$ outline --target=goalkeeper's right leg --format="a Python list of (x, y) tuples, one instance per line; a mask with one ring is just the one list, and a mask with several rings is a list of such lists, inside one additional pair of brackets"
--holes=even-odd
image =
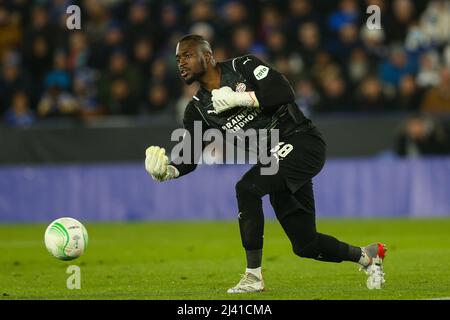
[(362, 264), (361, 270), (365, 272), (368, 276), (367, 283), (367, 287), (370, 289), (381, 289), (385, 282), (385, 274), (383, 268), (383, 261), (385, 257), (387, 249), (385, 244), (379, 243), (375, 243), (361, 248), (362, 251), (360, 264)]

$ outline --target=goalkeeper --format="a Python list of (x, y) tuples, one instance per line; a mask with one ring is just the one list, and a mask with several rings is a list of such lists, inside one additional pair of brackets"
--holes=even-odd
[[(256, 57), (249, 55), (222, 62), (215, 62), (210, 44), (199, 35), (187, 35), (180, 39), (176, 48), (176, 58), (181, 77), (189, 85), (195, 82), (200, 83), (200, 89), (186, 107), (183, 121), (184, 127), (191, 135), (190, 144), (194, 141), (194, 122), (201, 121), (203, 129), (216, 128), (223, 132), (233, 129), (237, 123), (243, 130), (252, 129), (279, 130), (280, 142), (276, 150), (279, 161), (279, 169), (275, 175), (262, 175), (260, 162), (253, 166), (236, 185), (236, 195), (239, 212), (238, 216), (241, 239), (246, 255), (246, 270), (241, 280), (233, 287), (228, 289), (228, 293), (254, 292), (265, 290), (261, 269), (263, 245), (264, 219), (262, 207), (262, 197), (268, 194), (276, 216), (292, 244), (293, 251), (297, 256), (329, 262), (352, 261), (359, 264), (368, 276), (367, 286), (380, 289), (385, 280), (382, 265), (386, 249), (383, 244), (377, 243), (364, 247), (352, 246), (333, 237), (316, 231), (314, 198), (312, 184), (312, 178), (319, 173), (324, 164), (326, 146), (321, 135), (309, 119), (305, 117), (294, 101), (295, 97), (291, 86), (284, 76)], [(146, 150), (146, 170), (157, 182), (178, 178), (191, 172), (197, 167), (194, 155), (189, 163), (170, 162), (163, 148), (152, 146)], [(243, 117), (251, 112), (254, 117)], [(247, 122), (238, 124), (244, 118)]]

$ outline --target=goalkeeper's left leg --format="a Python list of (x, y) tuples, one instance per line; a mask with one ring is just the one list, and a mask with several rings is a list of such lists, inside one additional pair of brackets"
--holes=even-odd
[[(316, 231), (314, 200), (311, 181), (302, 187), (293, 195), (286, 192), (280, 192), (271, 194), (271, 202), (275, 210), (277, 216), (284, 230), (290, 239), (294, 253), (301, 257), (312, 258), (320, 261), (335, 262), (350, 261), (355, 262), (361, 265), (361, 270), (365, 271), (368, 276), (367, 285), (368, 289), (381, 289), (385, 281), (383, 267), (383, 261), (385, 256), (386, 248), (384, 244), (378, 243), (363, 247), (352, 246), (329, 235), (321, 234)], [(302, 204), (293, 211), (297, 203)]]
[(361, 248), (352, 246), (335, 238), (335, 237), (317, 232), (316, 227), (316, 223), (314, 198), (311, 180), (308, 180), (294, 195), (288, 191), (271, 194), (271, 202), (280, 223), (291, 242), (294, 253), (301, 257), (310, 258), (322, 261), (333, 262), (351, 261), (358, 262), (361, 255)]

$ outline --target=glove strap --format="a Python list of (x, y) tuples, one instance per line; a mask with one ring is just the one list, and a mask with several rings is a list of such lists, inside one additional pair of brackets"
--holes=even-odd
[(179, 176), (179, 172), (177, 168), (175, 166), (169, 165), (167, 168), (166, 177), (168, 177), (168, 179), (174, 179), (178, 177)]
[(259, 107), (259, 102), (255, 95), (254, 91), (250, 91), (246, 92), (235, 92), (236, 101), (238, 105), (242, 106), (253, 107)]
[(177, 178), (179, 176), (179, 172), (177, 168), (171, 165), (170, 164), (167, 168), (166, 172), (161, 176), (153, 176), (152, 174), (153, 179), (159, 182), (163, 182), (169, 180)]

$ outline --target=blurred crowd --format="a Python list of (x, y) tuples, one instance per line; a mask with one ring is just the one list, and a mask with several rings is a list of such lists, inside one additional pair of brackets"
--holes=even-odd
[(450, 145), (449, 130), (439, 121), (435, 118), (424, 114), (412, 114), (406, 118), (404, 122), (399, 126), (395, 141), (395, 145), (394, 150), (395, 154), (401, 157), (415, 158), (430, 155), (443, 155), (450, 154)]
[[(287, 0), (283, 1), (191, 0), (177, 1), (147, 0), (89, 0), (79, 1), (57, 0), (0, 0), (0, 122), (13, 126), (26, 126), (50, 117), (68, 117), (86, 121), (111, 115), (172, 115), (175, 122), (180, 120), (185, 106), (195, 92), (196, 86), (186, 87), (179, 78), (174, 56), (176, 42), (183, 35), (189, 33), (201, 34), (212, 43), (217, 61), (249, 53), (260, 57), (286, 75), (295, 89), (299, 106), (309, 115), (332, 112), (369, 113), (406, 112), (450, 113), (450, 0), (338, 0)], [(68, 30), (66, 23), (68, 5), (77, 4), (81, 9), (81, 30)], [(366, 22), (370, 15), (365, 11), (369, 5), (377, 5), (381, 10), (381, 29), (368, 29)]]

